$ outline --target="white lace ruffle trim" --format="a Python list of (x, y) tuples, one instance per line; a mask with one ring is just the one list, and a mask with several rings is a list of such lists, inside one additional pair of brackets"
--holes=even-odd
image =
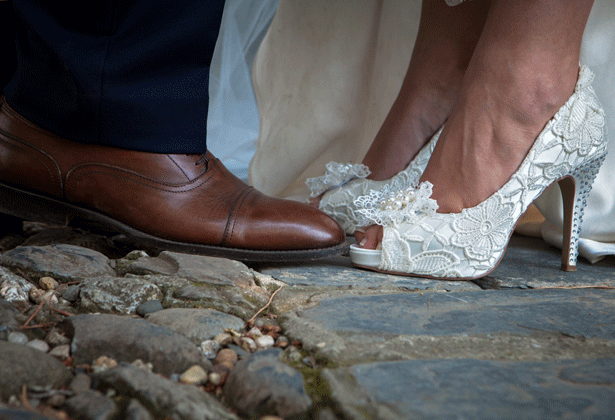
[(368, 195), (357, 198), (354, 203), (357, 208), (356, 213), (360, 214), (363, 218), (359, 225), (365, 225), (376, 224), (384, 226), (396, 227), (405, 222), (413, 222), (421, 215), (433, 216), (438, 208), (438, 206), (435, 200), (431, 199), (433, 185), (427, 181), (417, 186), (415, 182), (402, 188), (395, 188), (388, 185), (379, 191), (373, 190)]
[(360, 178), (366, 178), (371, 173), (368, 167), (362, 164), (345, 164), (334, 162), (329, 162), (326, 166), (326, 170), (325, 175), (319, 177), (309, 178), (305, 181), (311, 192), (310, 197), (316, 197), (333, 188), (339, 187), (353, 179)]

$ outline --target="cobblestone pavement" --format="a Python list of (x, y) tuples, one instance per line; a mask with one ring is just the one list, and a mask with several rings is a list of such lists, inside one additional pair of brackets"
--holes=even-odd
[(449, 282), (380, 274), (351, 268), (348, 256), (298, 264), (244, 264), (228, 260), (142, 249), (120, 235), (26, 223), (25, 230), (7, 234), (0, 241), (0, 419), (70, 418), (91, 420), (140, 419), (432, 419), (517, 419), (522, 418), (613, 419), (615, 408), (615, 261), (610, 257), (593, 266), (581, 261), (576, 273), (559, 272), (559, 251), (535, 239), (514, 236), (501, 264), (490, 276), (474, 282)]

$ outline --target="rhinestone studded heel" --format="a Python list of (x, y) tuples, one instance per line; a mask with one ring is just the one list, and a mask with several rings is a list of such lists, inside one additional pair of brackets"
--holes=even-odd
[(527, 208), (547, 187), (557, 182), (562, 192), (564, 216), (564, 244), (562, 252), (562, 270), (575, 271), (578, 252), (578, 244), (583, 212), (592, 183), (606, 156), (606, 136), (604, 112), (591, 85), (593, 74), (585, 65), (580, 71), (574, 93), (546, 125), (518, 169), (504, 186), (476, 207), (464, 209), (459, 213), (441, 214), (436, 212), (437, 204), (431, 197), (431, 183), (425, 182), (414, 188), (373, 192), (356, 200), (357, 212), (371, 221), (384, 227), (381, 250), (369, 250), (351, 245), (350, 256), (354, 265), (382, 272), (423, 277), (465, 280), (480, 278), (493, 271), (501, 259), (516, 223)]
[(357, 213), (354, 202), (358, 197), (368, 194), (373, 190), (380, 190), (386, 187), (397, 189), (418, 182), (425, 168), (434, 149), (441, 132), (441, 128), (420, 151), (405, 169), (388, 180), (382, 181), (377, 181), (366, 179), (370, 172), (366, 165), (358, 164), (343, 164), (331, 162), (326, 165), (327, 172), (322, 177), (310, 178), (305, 181), (311, 192), (311, 197), (316, 197), (324, 193), (320, 201), (319, 209), (327, 214), (339, 223), (348, 235), (354, 234), (356, 229), (363, 226), (364, 217)]
[(578, 243), (583, 215), (589, 193), (591, 191), (593, 182), (605, 158), (606, 154), (574, 170), (571, 175), (559, 180), (559, 185), (562, 195), (564, 209), (563, 236), (563, 244), (569, 244), (568, 247), (562, 246), (562, 270), (567, 271), (575, 271), (578, 254)]

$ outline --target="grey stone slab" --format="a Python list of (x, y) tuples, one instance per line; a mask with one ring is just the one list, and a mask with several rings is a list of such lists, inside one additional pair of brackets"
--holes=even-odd
[(60, 282), (65, 282), (106, 275), (115, 275), (115, 271), (110, 267), (108, 258), (99, 252), (74, 245), (55, 244), (46, 246), (28, 246), (18, 247), (6, 252), (0, 256), (0, 264), (10, 268), (20, 269), (32, 278), (37, 280), (45, 276), (49, 276)]
[(321, 355), (339, 362), (363, 360), (391, 360), (405, 358), (457, 357), (464, 354), (468, 357), (505, 358), (547, 358), (555, 351), (554, 357), (587, 357), (584, 353), (598, 355), (615, 354), (615, 290), (578, 289), (574, 290), (497, 290), (477, 292), (442, 293), (407, 293), (371, 296), (351, 296), (322, 299), (314, 308), (283, 314), (282, 324), (287, 335), (303, 341), (304, 347), (315, 350)]
[(312, 400), (307, 395), (302, 375), (295, 369), (279, 361), (282, 353), (281, 349), (270, 349), (254, 353), (249, 357), (238, 362), (231, 372), (224, 386), (224, 395), (227, 402), (241, 414), (248, 418), (259, 418), (266, 415), (277, 415), (284, 418), (298, 416), (303, 413), (312, 405)]
[(615, 359), (550, 361), (542, 362), (510, 362), (461, 359), (455, 360), (385, 362), (361, 365), (324, 371), (323, 376), (329, 383), (332, 397), (347, 419), (523, 419), (612, 419), (615, 412)]
[(105, 314), (84, 314), (66, 318), (59, 326), (72, 340), (71, 351), (75, 365), (90, 364), (100, 356), (106, 356), (114, 359), (119, 362), (132, 362), (139, 358), (146, 363), (152, 363), (155, 372), (169, 375), (182, 372), (195, 364), (206, 367), (210, 364), (204, 357), (196, 345), (183, 335), (139, 318), (131, 318)]
[(26, 346), (14, 343), (4, 341), (0, 341), (0, 398), (6, 401), (11, 395), (18, 395), (21, 391), (23, 385), (56, 388), (60, 388), (68, 383), (72, 376), (69, 370), (60, 362), (51, 356)]
[(206, 340), (214, 338), (217, 335), (222, 333), (227, 329), (232, 329), (238, 331), (242, 329), (245, 323), (242, 319), (215, 310), (209, 309), (170, 308), (146, 315), (146, 320), (154, 324), (162, 326), (183, 335), (197, 345)]
[(200, 283), (218, 286), (228, 286), (249, 287), (254, 285), (254, 277), (246, 266), (240, 262), (221, 258), (184, 254), (174, 252), (164, 251), (157, 257), (142, 257), (128, 265), (125, 269), (128, 273), (139, 275), (150, 274), (155, 274), (180, 277), (195, 283)]
[(149, 371), (132, 366), (119, 366), (103, 372), (96, 376), (99, 389), (106, 392), (112, 387), (120, 395), (129, 396), (137, 400), (151, 411), (154, 418), (167, 418), (181, 420), (237, 420), (236, 416), (231, 413), (213, 396), (207, 393), (199, 387), (174, 383)]
[(144, 280), (137, 278), (121, 278), (109, 276), (103, 276), (89, 279), (84, 279), (81, 284), (80, 297), (78, 305), (84, 312), (97, 312), (123, 314), (134, 314), (140, 304), (152, 300), (162, 300), (163, 294), (157, 286)]
[(615, 287), (615, 258), (609, 257), (599, 263), (591, 264), (581, 257), (578, 261), (577, 271), (573, 272), (560, 271), (561, 259), (561, 250), (550, 246), (541, 239), (513, 235), (503, 258), (497, 268), (487, 277), (477, 280), (476, 283), (485, 288), (529, 288), (552, 287), (573, 287), (604, 286)]
[(262, 273), (270, 276), (289, 285), (298, 286), (310, 286), (316, 288), (328, 287), (353, 288), (363, 288), (376, 289), (386, 287), (394, 287), (407, 290), (456, 291), (481, 290), (478, 286), (470, 282), (451, 282), (439, 280), (433, 280), (402, 276), (390, 275), (359, 269), (352, 267), (349, 257), (340, 256), (323, 260), (300, 263), (270, 264), (254, 265), (253, 268)]

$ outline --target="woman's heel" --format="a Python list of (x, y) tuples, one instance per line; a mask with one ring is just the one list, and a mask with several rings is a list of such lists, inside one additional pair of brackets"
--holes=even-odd
[(567, 176), (558, 181), (562, 195), (564, 220), (563, 225), (562, 257), (561, 268), (564, 271), (576, 271), (576, 265), (578, 254), (578, 243), (584, 209), (587, 203), (587, 197), (592, 187), (593, 182), (605, 158), (605, 154), (575, 169)]

